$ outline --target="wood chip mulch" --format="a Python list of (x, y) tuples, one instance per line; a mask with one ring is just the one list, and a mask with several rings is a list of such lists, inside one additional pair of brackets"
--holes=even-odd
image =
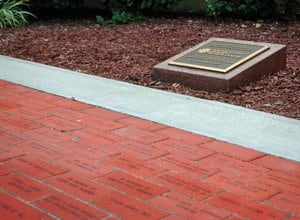
[[(0, 54), (65, 68), (86, 73), (128, 82), (140, 85), (227, 103), (298, 119), (300, 118), (300, 23), (296, 22), (287, 24), (279, 22), (260, 23), (247, 21), (225, 21), (217, 23), (201, 19), (180, 18), (176, 19), (158, 19), (153, 19), (140, 23), (134, 23), (125, 25), (99, 26), (93, 20), (51, 21), (39, 21), (17, 29), (0, 29)], [(210, 93), (203, 91), (198, 91), (176, 84), (159, 82), (152, 79), (152, 67), (157, 64), (211, 37), (229, 38), (283, 44), (287, 45), (287, 68), (274, 74), (265, 76), (257, 81), (241, 87), (229, 93)]]

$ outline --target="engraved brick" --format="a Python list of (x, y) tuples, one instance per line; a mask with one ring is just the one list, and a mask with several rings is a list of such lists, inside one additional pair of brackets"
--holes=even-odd
[(245, 217), (252, 219), (282, 219), (288, 215), (288, 213), (270, 207), (252, 200), (247, 199), (233, 194), (224, 192), (224, 193), (219, 194), (218, 196), (208, 200), (209, 203), (213, 205), (238, 214)]
[(21, 106), (17, 104), (16, 103), (5, 100), (0, 99), (0, 110), (7, 110), (19, 107)]
[(96, 183), (86, 179), (74, 174), (68, 173), (60, 175), (47, 180), (46, 182), (49, 183), (59, 189), (63, 191), (76, 196), (86, 201), (86, 200), (90, 201), (97, 198), (98, 197), (103, 196), (108, 194), (113, 191), (107, 188)]
[(247, 161), (253, 160), (264, 155), (263, 153), (253, 150), (245, 148), (240, 146), (225, 142), (219, 141), (213, 141), (201, 145), (201, 147), (209, 149), (214, 151), (220, 153), (242, 160)]
[(174, 155), (179, 155), (180, 157), (184, 157), (193, 160), (198, 160), (200, 159), (208, 156), (214, 154), (214, 152), (210, 150), (205, 149), (191, 144), (185, 143), (177, 140), (171, 139), (169, 139), (164, 141), (156, 143), (154, 146), (160, 149), (162, 149)]
[(24, 151), (34, 155), (42, 159), (49, 161), (51, 161), (63, 158), (63, 157), (70, 156), (72, 153), (61, 147), (46, 143), (42, 142), (32, 141), (31, 142), (27, 142), (23, 144), (18, 145), (18, 147)]
[(120, 154), (121, 153), (123, 152), (125, 153), (142, 160), (148, 160), (160, 157), (164, 155), (168, 154), (168, 152), (164, 150), (153, 147), (152, 146), (143, 144), (138, 142), (126, 140), (125, 140), (113, 144), (109, 146), (112, 149), (118, 150)]
[(68, 119), (65, 119), (54, 116), (50, 116), (50, 117), (45, 118), (38, 121), (38, 123), (39, 123), (47, 127), (55, 129), (59, 131), (70, 131), (79, 129), (83, 127), (83, 125), (76, 121), (72, 121)]
[(26, 92), (22, 93), (24, 100), (24, 97), (40, 101), (52, 102), (61, 100), (64, 98), (55, 95), (46, 93), (44, 92), (31, 89), (30, 89)]
[(116, 149), (111, 149), (106, 145), (101, 146), (93, 145), (86, 145), (81, 143), (67, 142), (61, 145), (61, 147), (65, 149), (67, 149), (73, 153), (76, 153), (93, 160), (97, 160), (111, 156), (117, 154), (119, 154), (119, 151), (114, 150)]
[(105, 161), (105, 163), (107, 163), (113, 166), (126, 171), (135, 175), (146, 178), (152, 176), (161, 172), (165, 171), (165, 169), (157, 166), (148, 162), (142, 160), (136, 159), (130, 156), (126, 155), (122, 154), (124, 155), (119, 155), (111, 158)]
[(20, 134), (12, 130), (0, 127), (0, 134), (1, 132), (0, 138), (0, 142), (2, 142), (6, 143), (10, 145), (17, 145), (21, 143), (23, 143), (30, 140), (31, 139), (23, 134)]
[(267, 156), (259, 158), (253, 161), (252, 162), (258, 165), (274, 170), (280, 171), (287, 174), (292, 175), (299, 177), (300, 177), (300, 163), (299, 163), (285, 159), (269, 155), (267, 155)]
[(56, 193), (58, 194), (51, 195), (38, 201), (35, 201), (34, 204), (39, 207), (46, 211), (50, 214), (57, 216), (60, 219), (100, 219), (104, 217), (105, 215), (104, 213), (94, 208), (65, 195), (60, 193)]
[(55, 107), (55, 106), (45, 101), (41, 100), (34, 99), (30, 98), (28, 98), (20, 100), (17, 102), (21, 105), (26, 108), (30, 108), (35, 110), (40, 111)]
[(283, 190), (292, 192), (296, 193), (300, 195), (300, 177), (298, 177), (286, 174), (281, 172), (275, 171), (270, 171), (270, 172), (263, 174), (257, 177), (257, 181), (277, 187), (283, 189)]
[(123, 219), (161, 219), (166, 216), (169, 215), (165, 212), (149, 205), (136, 200), (130, 198), (119, 193), (116, 193), (116, 192), (95, 201), (95, 204), (98, 206), (116, 214)]
[(72, 139), (72, 137), (71, 135), (67, 133), (61, 132), (48, 128), (40, 128), (26, 132), (26, 135), (30, 138), (36, 140), (54, 144), (59, 144), (63, 143)]
[(215, 207), (201, 202), (197, 200), (186, 197), (178, 193), (172, 192), (171, 192), (155, 198), (150, 201), (151, 204), (158, 206), (172, 213), (176, 213), (178, 215), (186, 217), (184, 218), (193, 219), (203, 219), (207, 220), (214, 219), (224, 219), (229, 216), (230, 216), (231, 213), (227, 211), (224, 211)]
[(8, 110), (7, 112), (13, 115), (15, 115), (22, 118), (29, 120), (38, 120), (46, 117), (46, 116), (45, 112), (40, 111), (36, 111), (36, 110), (30, 108), (26, 108), (20, 107), (21, 108), (16, 108)]
[(273, 195), (281, 191), (280, 190), (279, 188), (272, 187), (269, 185), (257, 182), (247, 178), (239, 177), (229, 173), (222, 172), (207, 178), (206, 181), (207, 182), (211, 184), (215, 185), (219, 188), (245, 196), (250, 197), (254, 199), (261, 200), (268, 198)]
[(268, 200), (267, 201), (268, 203), (276, 206), (281, 208), (282, 209), (294, 212), (295, 213), (298, 215), (300, 215), (300, 197), (299, 193), (298, 195), (291, 192), (283, 192), (275, 196)]
[(112, 131), (112, 133), (122, 136), (122, 137), (137, 141), (145, 144), (149, 144), (164, 140), (165, 139), (168, 137), (163, 136), (153, 133), (130, 127), (126, 127), (124, 128), (123, 128)]
[(73, 110), (61, 107), (56, 107), (47, 110), (46, 113), (49, 116), (53, 116), (65, 119), (73, 120), (77, 120), (81, 118), (86, 117), (86, 115), (80, 112)]
[(14, 129), (18, 131), (23, 131), (35, 129), (40, 127), (41, 126), (33, 122), (29, 121), (25, 119), (15, 117), (11, 116), (9, 116), (3, 117), (5, 118), (0, 117), (0, 123), (1, 125), (11, 129)]
[(64, 168), (69, 169), (73, 171), (89, 178), (94, 178), (102, 176), (112, 172), (112, 169), (107, 166), (101, 164), (92, 160), (84, 158), (79, 155), (75, 155), (77, 156), (72, 156), (64, 158), (60, 160), (54, 161), (53, 163)]
[(130, 194), (143, 200), (146, 200), (162, 194), (168, 191), (158, 186), (140, 179), (127, 174), (121, 173), (123, 172), (118, 172), (100, 179), (99, 178), (99, 182), (103, 183), (109, 186)]
[(95, 108), (90, 108), (82, 111), (82, 113), (84, 113), (89, 116), (94, 118), (94, 117), (98, 118), (102, 118), (102, 119), (114, 121), (125, 117), (128, 117), (128, 115), (117, 112), (110, 110), (102, 108), (97, 107)]
[(254, 177), (255, 177), (270, 170), (267, 169), (262, 167), (260, 167), (254, 164), (240, 160), (220, 154), (216, 154), (204, 159), (200, 161), (202, 163), (215, 168), (219, 169), (219, 170), (228, 172), (247, 177), (249, 176)]
[(18, 149), (12, 146), (10, 146), (5, 144), (1, 144), (0, 142), (0, 161), (2, 161), (9, 160), (9, 159), (24, 155), (26, 154), (25, 152)]
[[(112, 134), (107, 131), (103, 131), (96, 129), (95, 129), (91, 127), (86, 127), (82, 129), (81, 130), (81, 131), (87, 133), (91, 134), (95, 136), (104, 138), (113, 142), (115, 142), (123, 140), (123, 138), (117, 135)], [(78, 132), (80, 131), (75, 131)]]
[(27, 177), (23, 176), (19, 174), (12, 174), (0, 178), (1, 184), (1, 188), (20, 197), (25, 200), (30, 201), (34, 200), (38, 198), (52, 194), (54, 191), (48, 187), (42, 184)]
[(28, 220), (37, 219), (52, 219), (44, 213), (14, 198), (10, 196), (0, 192), (0, 211), (1, 219), (5, 220), (5, 219), (9, 220), (16, 219)]
[(23, 172), (35, 178), (39, 179), (43, 179), (60, 174), (66, 172), (66, 170), (46, 162), (33, 157), (28, 155), (24, 155), (26, 156), (18, 157), (7, 161), (4, 163)]
[(152, 132), (158, 130), (166, 128), (166, 126), (161, 124), (156, 123), (142, 119), (134, 117), (127, 117), (119, 120), (117, 121), (119, 122), (128, 126), (128, 125), (133, 127), (139, 129)]
[(213, 139), (207, 137), (182, 130), (175, 128), (166, 128), (168, 129), (164, 129), (154, 132), (156, 133), (165, 136), (170, 137), (168, 138), (179, 140), (193, 145), (197, 145), (205, 143), (209, 141), (212, 141)]
[(199, 162), (193, 161), (172, 155), (168, 155), (166, 156), (158, 159), (154, 161), (153, 161), (156, 165), (177, 171), (178, 171), (184, 174), (189, 175), (195, 178), (201, 178), (209, 176), (214, 174), (218, 172), (218, 170), (207, 166), (208, 165), (197, 163)]
[(221, 191), (216, 188), (208, 185), (197, 180), (182, 176), (171, 172), (167, 172), (159, 175), (153, 178), (152, 177), (152, 182), (154, 182), (160, 184), (168, 189), (183, 193), (196, 198), (200, 200), (202, 200), (211, 196)]
[(71, 142), (76, 143), (83, 145), (90, 146), (102, 146), (107, 145), (112, 143), (113, 142), (105, 138), (98, 136), (93, 135), (95, 134), (88, 133), (82, 130), (78, 130), (73, 132), (72, 133), (73, 137), (71, 141)]
[(81, 123), (80, 124), (86, 127), (91, 127), (95, 129), (98, 129), (104, 131), (108, 131), (116, 129), (123, 127), (124, 127), (124, 125), (116, 122), (100, 118), (85, 117), (85, 118), (78, 119), (77, 121)]
[(11, 170), (9, 168), (5, 167), (2, 165), (0, 165), (0, 177), (7, 175), (11, 173)]

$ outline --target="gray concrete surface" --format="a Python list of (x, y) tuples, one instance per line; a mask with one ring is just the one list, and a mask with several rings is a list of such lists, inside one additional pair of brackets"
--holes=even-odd
[(138, 86), (126, 83), (93, 76), (62, 69), (3, 56), (0, 56), (0, 79), (12, 82), (39, 90), (69, 98), (74, 98), (79, 101), (91, 104), (131, 115), (171, 126), (207, 136), (271, 154), (300, 162), (300, 121), (276, 115), (252, 110), (237, 106), (206, 100), (191, 97)]

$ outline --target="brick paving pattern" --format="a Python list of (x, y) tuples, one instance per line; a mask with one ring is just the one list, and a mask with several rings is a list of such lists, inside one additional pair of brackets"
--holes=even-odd
[(300, 163), (287, 160), (213, 139), (108, 110), (42, 92), (0, 80), (0, 219), (160, 219), (300, 219)]

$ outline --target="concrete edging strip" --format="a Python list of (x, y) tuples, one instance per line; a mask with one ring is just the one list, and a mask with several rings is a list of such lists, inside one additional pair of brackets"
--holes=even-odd
[(117, 111), (148, 120), (160, 123), (195, 133), (211, 137), (277, 156), (293, 160), (300, 162), (300, 121), (272, 114), (256, 111), (241, 107), (192, 97), (158, 90), (85, 74), (31, 62), (8, 57), (0, 55), (0, 79), (12, 82), (46, 92), (69, 98), (73, 98), (79, 101)]

